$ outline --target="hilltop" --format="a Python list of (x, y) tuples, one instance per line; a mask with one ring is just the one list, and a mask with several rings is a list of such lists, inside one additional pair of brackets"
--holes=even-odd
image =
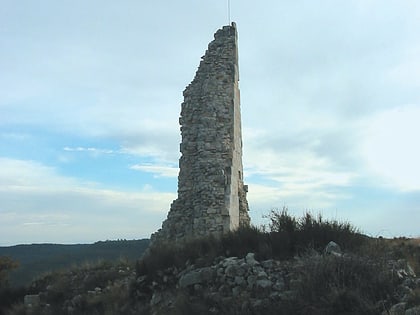
[(209, 237), (194, 239), (181, 244), (163, 243), (153, 245), (142, 258), (135, 263), (124, 261), (113, 263), (103, 262), (92, 265), (85, 265), (47, 274), (33, 282), (25, 292), (21, 292), (17, 303), (5, 314), (232, 314), (324, 314), (404, 314), (411, 315), (420, 313), (420, 279), (415, 275), (420, 273), (420, 240), (402, 238), (396, 239), (372, 238), (362, 234), (349, 223), (324, 220), (321, 216), (315, 217), (309, 213), (300, 218), (291, 217), (286, 211), (274, 211), (269, 215), (270, 223), (267, 227), (244, 227), (218, 238)]
[(3, 256), (9, 257), (13, 260), (18, 262), (19, 266), (9, 276), (9, 282), (14, 287), (29, 285), (34, 278), (41, 275), (42, 273), (67, 269), (71, 267), (85, 263), (96, 263), (100, 261), (107, 261), (112, 262), (121, 259), (130, 261), (134, 261), (138, 259), (149, 245), (149, 239), (144, 239), (140, 240), (99, 241), (93, 244), (74, 244), (70, 245), (54, 244), (34, 244), (20, 245), (5, 247), (0, 247), (0, 257)]

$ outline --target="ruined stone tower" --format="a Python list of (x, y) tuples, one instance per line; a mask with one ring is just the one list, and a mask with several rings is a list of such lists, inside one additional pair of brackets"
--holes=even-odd
[(214, 37), (201, 61), (194, 79), (184, 91), (184, 101), (182, 105), (180, 121), (182, 138), (180, 149), (182, 155), (179, 161), (180, 170), (178, 180), (178, 197), (172, 204), (166, 220), (162, 223), (162, 229), (152, 235), (152, 241), (159, 240), (167, 240), (174, 241), (212, 234), (218, 236), (235, 229), (242, 225), (249, 225), (248, 204), (246, 199), (247, 187), (243, 182), (242, 149), (241, 124), (238, 59), (237, 36), (236, 24), (232, 22), (232, 26), (226, 26), (216, 32)]

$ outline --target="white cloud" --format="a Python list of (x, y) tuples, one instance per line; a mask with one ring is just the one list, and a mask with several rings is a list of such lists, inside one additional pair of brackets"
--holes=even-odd
[(130, 167), (131, 169), (155, 174), (156, 177), (176, 177), (178, 176), (179, 168), (175, 167), (158, 165), (146, 164), (138, 164)]
[(151, 233), (158, 229), (168, 210), (171, 202), (177, 196), (173, 193), (164, 193), (145, 187), (143, 191), (135, 192), (128, 192), (97, 188), (94, 184), (82, 182), (59, 175), (54, 169), (32, 161), (16, 160), (1, 158), (0, 163), (4, 166), (0, 170), (0, 220), (2, 227), (0, 231), (0, 239), (5, 243), (12, 244), (18, 242), (82, 242), (116, 238), (134, 238), (149, 237)]
[(420, 133), (420, 106), (410, 105), (412, 106), (402, 106), (385, 111), (379, 113), (366, 122), (367, 126), (365, 138), (363, 142), (363, 149), (362, 153), (371, 172), (383, 180), (389, 185), (396, 187), (404, 191), (416, 190), (420, 190), (420, 174), (419, 170), (420, 152), (418, 144), (418, 137)]
[(95, 155), (106, 154), (111, 154), (116, 153), (114, 150), (102, 149), (91, 147), (64, 147), (63, 149), (64, 151), (73, 152), (86, 152), (91, 153)]
[(420, 45), (417, 46), (409, 47), (403, 54), (403, 56), (397, 65), (390, 69), (388, 75), (390, 80), (395, 83), (405, 88), (409, 87), (414, 88), (420, 88), (420, 75), (419, 77), (420, 69), (420, 60), (418, 56), (420, 55)]
[[(299, 143), (295, 146), (289, 147), (286, 143), (282, 149), (281, 144), (270, 148), (269, 146), (252, 148), (248, 148), (245, 153), (244, 162), (246, 166), (245, 175), (251, 178), (255, 176), (261, 177), (276, 182), (283, 187), (284, 191), (289, 191), (292, 193), (296, 191), (300, 193), (317, 191), (329, 186), (349, 186), (357, 175), (352, 169), (339, 170), (330, 160), (318, 155), (308, 146), (302, 147), (298, 147)], [(261, 138), (260, 142), (265, 141)]]
[(16, 160), (7, 158), (0, 158), (0, 162), (2, 166), (0, 169), (0, 190), (4, 191), (9, 189), (18, 190), (31, 190), (60, 189), (64, 187), (77, 187), (75, 179), (62, 177), (58, 176), (54, 168), (46, 166), (35, 161)]
[(31, 135), (25, 133), (11, 132), (3, 132), (5, 133), (0, 133), (0, 139), (5, 139), (3, 140), (18, 142), (27, 140), (31, 138)]
[[(306, 201), (305, 207), (316, 208), (347, 198), (345, 191), (361, 179), (379, 185), (387, 178), (401, 189), (408, 190), (418, 187), (415, 160), (419, 160), (415, 149), (396, 139), (394, 133), (387, 136), (402, 153), (390, 152), (388, 146), (376, 140), (391, 132), (372, 127), (377, 118), (364, 125), (358, 124), (365, 116), (393, 108), (398, 104), (419, 104), (419, 8), (416, 1), (390, 2), (356, 0), (337, 5), (335, 1), (315, 2), (232, 2), (232, 18), (238, 23), (245, 176), (250, 180), (250, 203), (270, 206), (279, 202), (302, 204)], [(106, 154), (129, 155), (130, 165), (138, 163), (135, 159), (157, 161), (152, 165), (138, 164), (132, 168), (161, 177), (175, 177), (180, 143), (178, 120), (183, 89), (192, 80), (201, 56), (216, 29), (227, 23), (225, 3), (184, 1), (172, 2), (143, 2), (129, 1), (124, 5), (94, 1), (76, 1), (67, 6), (48, 0), (39, 5), (26, 0), (24, 6), (8, 1), (0, 12), (0, 46), (9, 48), (0, 51), (0, 141), (15, 146), (3, 145), (2, 156), (47, 159), (52, 163), (54, 152), (64, 147), (59, 161), (78, 163), (74, 157), (78, 152), (98, 156)], [(11, 191), (19, 202), (9, 201), (10, 215), (16, 207), (34, 209), (35, 205), (49, 213), (74, 209), (99, 209), (99, 203), (111, 213), (128, 209), (134, 214), (137, 209), (161, 209), (162, 216), (169, 208), (159, 201), (161, 194), (148, 187), (134, 194), (101, 189), (101, 183), (89, 183), (59, 175), (57, 170), (35, 161), (2, 160), (0, 187), (6, 198)], [(407, 123), (388, 122), (389, 129), (406, 134), (406, 127), (412, 125), (408, 117)], [(360, 144), (365, 127), (370, 124), (366, 132), (368, 152), (361, 153)], [(22, 220), (28, 223), (51, 222), (37, 217)], [(39, 134), (28, 132), (23, 137), (15, 130), (36, 130)], [(132, 208), (130, 198), (144, 206)], [(391, 157), (402, 159), (398, 164), (391, 163)], [(411, 135), (400, 135), (397, 139), (410, 139)], [(67, 219), (51, 220), (65, 225)], [(154, 194), (158, 199), (156, 208), (152, 203)], [(368, 173), (362, 157), (369, 161)], [(59, 139), (78, 139), (66, 143)]]

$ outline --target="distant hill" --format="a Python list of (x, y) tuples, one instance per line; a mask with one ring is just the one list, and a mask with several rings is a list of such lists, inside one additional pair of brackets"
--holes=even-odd
[(130, 261), (135, 261), (141, 256), (148, 246), (150, 241), (146, 239), (140, 240), (99, 241), (93, 244), (76, 244), (72, 245), (50, 244), (41, 244), (21, 245), (6, 247), (0, 247), (0, 256), (7, 256), (19, 262), (19, 268), (12, 272), (9, 277), (11, 286), (15, 287), (29, 284), (34, 278), (46, 272), (66, 269), (72, 266), (84, 263), (95, 263), (99, 261), (116, 261), (120, 259), (124, 259)]

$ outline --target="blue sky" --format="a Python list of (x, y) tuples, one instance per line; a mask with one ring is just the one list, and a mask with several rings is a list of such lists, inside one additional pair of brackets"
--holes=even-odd
[[(227, 1), (202, 0), (158, 1), (56, 1), (2, 0), (0, 8), (0, 245), (47, 242), (60, 243), (82, 243), (108, 239), (148, 237), (159, 228), (176, 196), (180, 135), (178, 121), (183, 90), (192, 81), (200, 60), (217, 29), (228, 23)], [(238, 24), (245, 181), (249, 186), (250, 215), (255, 224), (265, 223), (262, 216), (274, 208), (288, 207), (291, 213), (301, 215), (307, 210), (335, 219), (348, 220), (370, 236), (420, 236), (420, 150), (418, 144), (420, 128), (420, 4), (416, 0), (398, 1), (361, 0), (339, 1), (231, 1), (231, 19)]]

